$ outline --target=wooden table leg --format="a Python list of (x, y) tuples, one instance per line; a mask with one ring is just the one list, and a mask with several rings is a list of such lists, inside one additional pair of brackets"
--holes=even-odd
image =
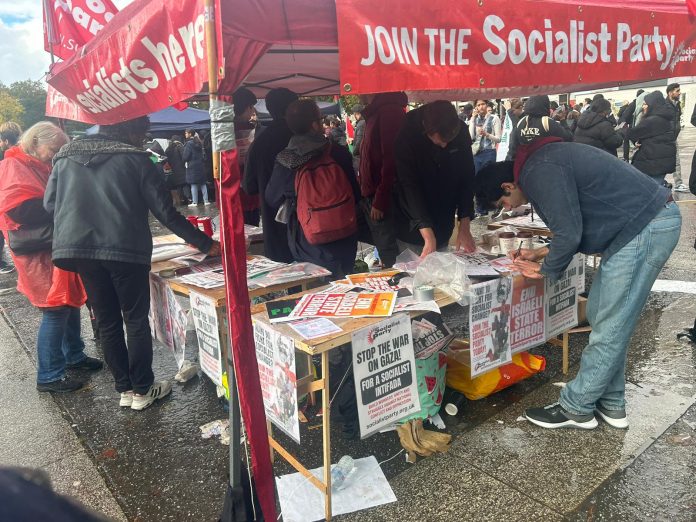
[(323, 433), (323, 443), (324, 483), (326, 487), (325, 496), (325, 520), (330, 521), (332, 516), (331, 487), (331, 457), (330, 434), (330, 407), (329, 384), (329, 358), (328, 351), (321, 353), (322, 363), (322, 377), (324, 384), (322, 391)]
[[(315, 374), (312, 357), (310, 354), (306, 354), (307, 364), (310, 375), (315, 376)], [(316, 403), (316, 398), (315, 393), (316, 392), (312, 391), (308, 393), (309, 400), (309, 404), (313, 407)]]
[(566, 332), (562, 334), (562, 370), (564, 375), (567, 375), (569, 370), (569, 334)]
[[(273, 439), (273, 431), (272, 424), (271, 422), (267, 420), (266, 425), (267, 423), (267, 431), (269, 438)], [(274, 463), (274, 450), (272, 446), (270, 446), (270, 459), (271, 463)]]

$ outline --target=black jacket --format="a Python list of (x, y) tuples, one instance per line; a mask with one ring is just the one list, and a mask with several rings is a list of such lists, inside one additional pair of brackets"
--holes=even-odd
[(445, 246), (453, 233), (455, 213), (459, 219), (474, 217), (474, 168), (471, 139), (467, 128), (463, 124), (457, 137), (448, 144), (444, 149), (433, 144), (423, 132), (423, 108), (409, 112), (395, 142), (395, 154), (397, 173), (395, 186), (397, 197), (396, 214), (397, 236), (400, 240), (414, 244), (424, 244), (419, 229), (433, 228), (438, 247)]
[(578, 121), (574, 136), (574, 141), (599, 148), (617, 157), (617, 148), (623, 144), (623, 136), (615, 130), (613, 125), (607, 118), (600, 114), (589, 110), (582, 114)]
[(644, 100), (648, 107), (648, 111), (637, 126), (628, 130), (627, 136), (632, 142), (641, 144), (632, 159), (632, 164), (639, 170), (648, 175), (661, 177), (674, 171), (676, 166), (676, 145), (673, 126), (674, 110), (670, 108), (662, 95), (658, 90), (647, 95)]
[(666, 105), (672, 110), (674, 114), (674, 118), (673, 122), (675, 141), (678, 136), (681, 130), (681, 122), (682, 108), (679, 100), (676, 104), (668, 99), (666, 100)]
[[(248, 152), (242, 184), (243, 191), (249, 195), (264, 194), (272, 175), (276, 156), (287, 146), (292, 134), (285, 120), (275, 120), (266, 128), (256, 136)], [(268, 205), (262, 196), (260, 204), (264, 233), (264, 253), (266, 257), (279, 262), (291, 262), (293, 257), (288, 246), (286, 225), (275, 221), (276, 210)]]
[(360, 149), (363, 139), (365, 131), (365, 127), (366, 123), (362, 116), (358, 122), (357, 120), (354, 130), (353, 148), (352, 152), (353, 156), (360, 156)]
[(344, 171), (353, 189), (355, 200), (359, 201), (359, 189), (352, 164), (352, 158), (347, 148), (330, 144), (320, 136), (307, 137), (300, 135), (292, 137), (287, 148), (278, 154), (271, 178), (265, 190), (265, 200), (276, 212), (286, 200), (291, 205), (287, 230), (287, 241), (294, 260), (301, 262), (310, 262), (330, 270), (336, 278), (352, 272), (357, 249), (357, 235), (322, 245), (312, 245), (307, 241), (297, 218), (296, 207), (295, 176), (299, 169), (309, 160), (323, 153), (327, 146), (331, 147), (330, 153), (332, 157)]
[(44, 197), (44, 206), (54, 219), (53, 260), (55, 265), (66, 270), (72, 270), (72, 259), (87, 259), (124, 262), (147, 265), (151, 263), (152, 241), (148, 218), (149, 211), (170, 230), (203, 252), (208, 252), (213, 240), (192, 225), (174, 209), (170, 193), (165, 186), (163, 177), (156, 170), (148, 153), (134, 147), (98, 135), (75, 141), (64, 146), (56, 156)]
[[(522, 116), (511, 134), (510, 145), (506, 159), (509, 160), (514, 160), (517, 147), (520, 144), (529, 144), (539, 138), (553, 136), (559, 137), (566, 141), (573, 141), (573, 134), (550, 117), (550, 102), (548, 96), (544, 95), (540, 95), (530, 97), (525, 104), (523, 116)], [(544, 125), (544, 121), (548, 121), (548, 131)]]
[(166, 149), (165, 153), (172, 172), (167, 180), (167, 186), (172, 189), (186, 184), (186, 169), (182, 154), (184, 147), (182, 143), (177, 141), (171, 141)]
[(183, 160), (186, 162), (186, 182), (190, 184), (205, 184), (207, 181), (207, 177), (204, 170), (203, 159), (203, 150), (202, 143), (198, 140), (191, 138), (186, 141), (182, 155)]

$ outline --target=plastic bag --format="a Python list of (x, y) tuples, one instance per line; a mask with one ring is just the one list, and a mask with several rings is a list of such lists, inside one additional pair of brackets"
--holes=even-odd
[(421, 359), (416, 359), (416, 377), (418, 388), (421, 410), (401, 420), (400, 423), (413, 419), (426, 419), (435, 415), (439, 412), (444, 394), (447, 363), (447, 357), (443, 351), (434, 352), (431, 356)]
[(468, 304), (470, 296), (473, 295), (470, 289), (470, 281), (466, 274), (466, 261), (451, 253), (443, 252), (433, 252), (426, 257), (416, 270), (413, 285), (414, 289), (420, 286), (433, 286), (445, 292), (455, 299), (459, 305), (464, 306)]
[(448, 352), (446, 382), (447, 386), (462, 393), (470, 400), (478, 400), (493, 394), (544, 370), (546, 362), (545, 358), (525, 352), (514, 354), (511, 362), (476, 377), (472, 379), (469, 363), (469, 349), (451, 349), (455, 346), (454, 342)]
[(419, 266), (422, 261), (420, 257), (415, 253), (408, 248), (401, 253), (397, 256), (396, 261), (392, 268), (412, 274), (416, 272), (417, 267)]

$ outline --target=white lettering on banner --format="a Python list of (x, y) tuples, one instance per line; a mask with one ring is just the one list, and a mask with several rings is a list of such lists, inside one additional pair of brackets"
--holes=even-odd
[[(115, 13), (106, 12), (106, 7), (101, 0), (87, 0), (86, 5), (90, 12), (86, 11), (81, 6), (72, 7), (70, 0), (56, 0), (54, 3), (54, 10), (58, 12), (59, 18), (66, 14), (71, 15), (75, 22), (85, 29), (89, 31), (92, 35), (96, 35), (104, 26), (92, 17), (92, 14), (103, 15), (106, 22), (109, 22), (113, 17)], [(62, 14), (59, 10), (63, 10)]]
[[(119, 57), (119, 70), (109, 73), (104, 66), (98, 69), (93, 80), (83, 79), (84, 91), (76, 95), (77, 102), (90, 112), (95, 114), (109, 111), (133, 100), (184, 73), (187, 69), (196, 67), (205, 57), (204, 48), (205, 34), (204, 15), (200, 14), (196, 19), (168, 34), (163, 41), (155, 42), (146, 36), (140, 40), (144, 47), (152, 56), (156, 64), (164, 75), (164, 79), (160, 77), (156, 68), (142, 59), (133, 59), (128, 62)], [(100, 0), (91, 0), (97, 9)]]
[[(512, 28), (505, 34), (506, 24), (502, 17), (497, 15), (489, 15), (483, 20), (482, 33), (488, 47), (482, 53), (483, 60), (489, 65), (522, 64), (527, 61), (535, 65), (544, 62), (548, 64), (603, 63), (641, 62), (658, 61), (662, 70), (670, 65), (675, 49), (676, 36), (662, 33), (659, 26), (653, 26), (653, 32), (649, 34), (634, 33), (629, 23), (617, 23), (615, 31), (611, 32), (607, 23), (600, 23), (598, 31), (586, 30), (586, 21), (571, 19), (562, 28), (554, 27), (550, 19), (544, 19), (544, 30), (533, 29), (526, 33), (518, 28)], [(385, 27), (364, 25), (368, 55), (360, 60), (361, 66), (368, 67), (378, 62), (385, 65), (420, 63), (418, 41), (418, 28), (409, 27)], [(473, 30), (469, 28), (446, 28), (428, 27), (421, 30), (427, 44), (429, 66), (469, 65), (470, 39)]]

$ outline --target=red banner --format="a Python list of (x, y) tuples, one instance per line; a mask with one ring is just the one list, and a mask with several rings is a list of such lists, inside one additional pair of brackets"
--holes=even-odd
[(143, 0), (130, 5), (117, 15), (114, 20), (100, 36), (85, 46), (80, 55), (56, 66), (48, 83), (76, 104), (78, 110), (55, 107), (52, 116), (61, 116), (55, 112), (77, 112), (76, 120), (91, 123), (108, 124), (133, 118), (171, 105), (199, 92), (207, 78), (204, 5), (202, 0), (171, 0), (160, 2)]
[(114, 16), (119, 11), (110, 0), (43, 0), (44, 13), (44, 40), (45, 50), (64, 60), (71, 58), (105, 26)]
[(391, 2), (376, 2), (372, 0), (337, 0), (341, 88), (343, 93), (364, 93), (406, 90), (503, 89), (511, 86), (537, 88), (541, 85), (624, 83), (695, 74), (696, 47), (693, 43), (696, 25), (686, 14), (679, 14), (646, 10), (539, 2), (517, 1), (512, 9), (509, 1), (497, 0), (454, 2), (447, 0), (419, 0), (397, 7)]

